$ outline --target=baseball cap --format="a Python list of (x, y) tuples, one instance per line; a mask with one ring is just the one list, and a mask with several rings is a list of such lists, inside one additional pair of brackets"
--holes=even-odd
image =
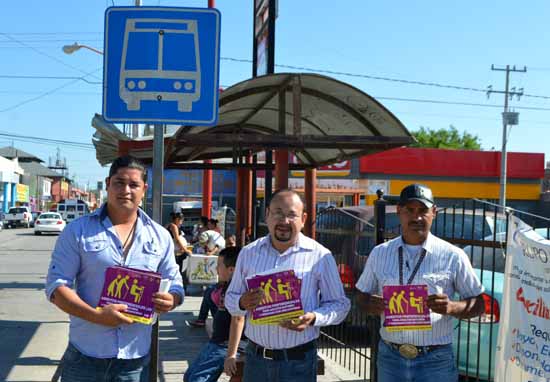
[(424, 185), (420, 184), (412, 184), (407, 186), (401, 191), (400, 195), (399, 204), (403, 205), (412, 200), (416, 200), (424, 204), (427, 208), (431, 208), (434, 204), (433, 197), (431, 189)]

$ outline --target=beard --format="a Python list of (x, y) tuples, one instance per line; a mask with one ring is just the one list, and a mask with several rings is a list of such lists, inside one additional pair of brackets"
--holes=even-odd
[(291, 240), (293, 231), (291, 226), (283, 225), (276, 225), (274, 231), (274, 235), (273, 235), (276, 240), (280, 242), (287, 242)]

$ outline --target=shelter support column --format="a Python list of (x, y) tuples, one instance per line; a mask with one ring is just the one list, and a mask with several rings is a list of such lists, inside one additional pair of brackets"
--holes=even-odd
[[(209, 218), (211, 217), (212, 199), (212, 169), (204, 169), (203, 172), (203, 176), (202, 199), (202, 216), (206, 216)], [(204, 160), (204, 163), (211, 163), (211, 160)]]
[[(244, 194), (246, 210), (246, 216), (245, 214), (246, 222), (245, 228), (246, 235), (250, 238), (252, 234), (253, 212), (253, 199), (252, 201), (253, 182), (252, 169), (246, 169), (246, 186)], [(246, 163), (248, 164), (252, 163), (252, 155), (247, 155), (246, 159)]]
[(316, 205), (316, 169), (315, 168), (311, 169), (306, 169), (305, 174), (305, 211), (307, 212), (308, 216), (305, 223), (304, 230), (305, 235), (315, 239)]
[(280, 150), (275, 150), (275, 164), (276, 190), (288, 188), (288, 172), (289, 168), (288, 161), (288, 150)]
[(353, 198), (352, 205), (355, 206), (359, 206), (360, 202), (360, 193), (355, 193), (353, 194)]
[(241, 168), (237, 169), (237, 179), (236, 202), (236, 227), (237, 245), (243, 246), (245, 244), (246, 234), (245, 226), (246, 216), (245, 205), (243, 196), (246, 185), (246, 170)]

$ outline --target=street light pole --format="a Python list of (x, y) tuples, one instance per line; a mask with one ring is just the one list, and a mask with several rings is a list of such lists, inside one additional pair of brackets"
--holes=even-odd
[(87, 49), (101, 55), (105, 54), (103, 52), (95, 48), (86, 45), (75, 43), (71, 45), (66, 45), (62, 47), (63, 52), (67, 54), (71, 54), (78, 50), (82, 48)]

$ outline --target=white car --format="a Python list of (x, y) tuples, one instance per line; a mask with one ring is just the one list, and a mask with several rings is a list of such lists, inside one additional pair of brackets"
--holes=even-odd
[(43, 233), (60, 233), (65, 228), (66, 224), (59, 213), (47, 212), (39, 215), (35, 222), (34, 227), (34, 234), (39, 235)]

